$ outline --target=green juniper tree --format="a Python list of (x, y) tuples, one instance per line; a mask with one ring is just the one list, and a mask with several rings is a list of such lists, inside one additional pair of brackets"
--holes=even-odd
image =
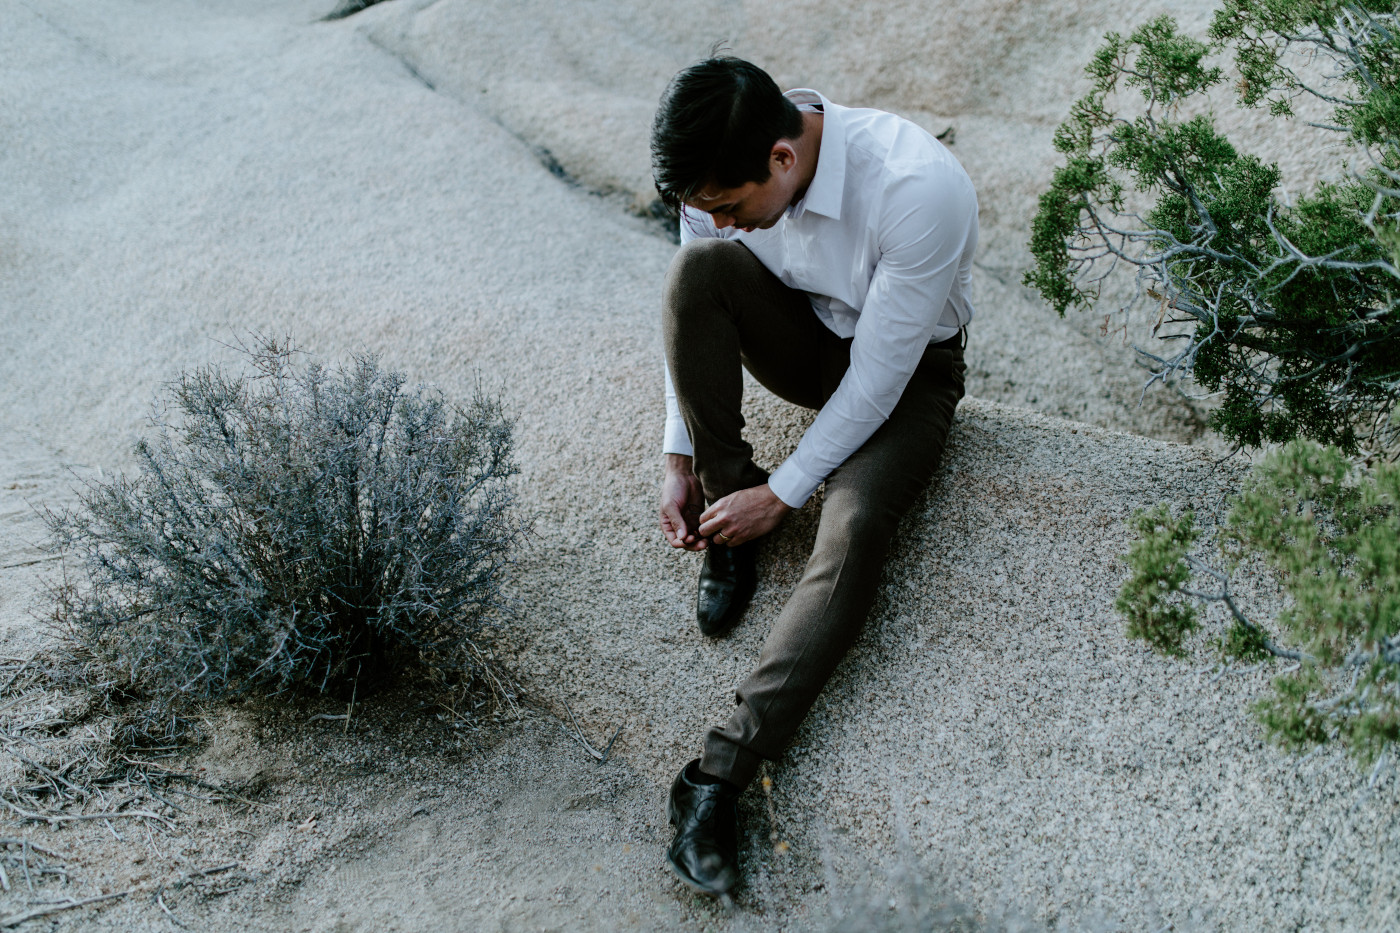
[[(1224, 656), (1253, 661), (1275, 656), (1297, 662), (1274, 680), (1275, 694), (1255, 706), (1268, 734), (1286, 746), (1301, 749), (1339, 738), (1362, 761), (1372, 761), (1386, 746), (1400, 740), (1400, 465), (1384, 464), (1361, 476), (1337, 449), (1299, 441), (1274, 452), (1262, 462), (1237, 496), (1217, 537), (1225, 569), (1220, 569), (1190, 552), (1198, 534), (1193, 514), (1173, 518), (1164, 505), (1134, 517), (1139, 536), (1127, 558), (1134, 572), (1123, 586), (1117, 606), (1129, 619), (1129, 633), (1170, 654), (1182, 654), (1184, 640), (1200, 626), (1194, 600), (1220, 602), (1229, 610), (1230, 623), (1217, 642)], [(1260, 556), (1278, 573), (1290, 602), (1274, 621), (1296, 649), (1282, 647), (1242, 608), (1231, 589), (1231, 578), (1243, 557)], [(1193, 588), (1193, 579), (1207, 581), (1208, 588)]]
[[(1087, 69), (1093, 85), (1055, 135), (1055, 146), (1065, 157), (1034, 219), (1031, 246), (1035, 265), (1024, 278), (1060, 312), (1093, 304), (1108, 274), (1124, 265), (1136, 271), (1137, 287), (1125, 310), (1144, 309), (1179, 342), (1173, 354), (1144, 353), (1158, 381), (1190, 374), (1200, 386), (1222, 397), (1210, 423), (1225, 437), (1248, 447), (1306, 437), (1354, 451), (1363, 446), (1397, 452), (1396, 427), (1389, 418), (1400, 395), (1400, 320), (1396, 306), (1400, 274), (1400, 25), (1395, 2), (1310, 0), (1230, 0), (1214, 17), (1209, 43), (1181, 35), (1172, 19), (1162, 16), (1125, 37), (1111, 33)], [(1227, 79), (1213, 57), (1233, 50), (1240, 101), (1286, 119), (1299, 95), (1311, 94), (1332, 106), (1332, 129), (1352, 143), (1356, 154), (1348, 180), (1324, 184), (1290, 204), (1281, 200), (1279, 168), (1235, 147), (1204, 113), (1184, 117), (1187, 103), (1202, 102)], [(1310, 84), (1292, 64), (1311, 55), (1307, 74), (1324, 74), (1320, 85)]]
[[(1128, 634), (1178, 656), (1201, 623), (1197, 602), (1222, 603), (1230, 619), (1215, 642), (1226, 657), (1253, 661), (1276, 657), (1292, 662), (1256, 710), (1270, 736), (1294, 749), (1340, 739), (1364, 762), (1400, 739), (1400, 468), (1383, 462), (1371, 474), (1358, 473), (1345, 456), (1365, 449), (1390, 460), (1400, 453), (1400, 424), (1394, 419), (1400, 376), (1400, 4), (1374, 0), (1226, 0), (1204, 42), (1185, 36), (1164, 16), (1125, 36), (1110, 34), (1087, 69), (1093, 85), (1055, 135), (1055, 146), (1065, 157), (1034, 219), (1031, 246), (1036, 265), (1025, 277), (1059, 312), (1093, 305), (1110, 273), (1125, 266), (1136, 273), (1136, 287), (1123, 312), (1144, 308), (1177, 344), (1174, 354), (1139, 350), (1155, 369), (1151, 382), (1186, 376), (1221, 398), (1210, 424), (1239, 445), (1253, 447), (1289, 442), (1257, 466), (1215, 538), (1224, 560), (1212, 564), (1193, 551), (1200, 535), (1191, 513), (1174, 518), (1165, 505), (1135, 515), (1136, 540), (1117, 605), (1128, 621)], [(1238, 101), (1288, 120), (1303, 95), (1330, 107), (1329, 129), (1354, 155), (1338, 177), (1290, 203), (1279, 196), (1280, 170), (1225, 139), (1200, 105), (1225, 85), (1221, 54), (1233, 53)], [(1243, 560), (1259, 557), (1276, 571), (1290, 602), (1267, 626), (1252, 618), (1230, 588)]]

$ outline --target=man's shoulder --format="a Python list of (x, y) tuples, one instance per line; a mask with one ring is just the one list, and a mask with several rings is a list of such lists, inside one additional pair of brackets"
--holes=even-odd
[(929, 132), (911, 119), (884, 110), (835, 105), (836, 113), (843, 123), (847, 158), (851, 165), (867, 172), (878, 173), (887, 181), (950, 171), (961, 173), (961, 166), (944, 145)]
[(861, 212), (876, 230), (905, 225), (912, 221), (918, 226), (955, 215), (976, 215), (977, 206), (976, 191), (966, 171), (950, 150), (916, 122), (896, 114), (871, 108), (841, 108), (837, 113), (842, 120), (845, 138), (847, 204), (863, 206)]

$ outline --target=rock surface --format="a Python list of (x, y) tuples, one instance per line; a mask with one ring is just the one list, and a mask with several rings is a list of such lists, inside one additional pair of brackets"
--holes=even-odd
[[(364, 349), (453, 395), (498, 385), (519, 417), (523, 494), (539, 531), (514, 580), (523, 612), (502, 638), (536, 703), (561, 715), (565, 701), (595, 744), (622, 728), (609, 763), (597, 767), (543, 711), (475, 734), (389, 696), (346, 729), (305, 720), (321, 708), (221, 710), (198, 766), (245, 789), (257, 805), (244, 811), (192, 802), (175, 831), (6, 828), (68, 852), (72, 883), (52, 898), (131, 889), (142, 895), (59, 918), (86, 929), (169, 929), (152, 892), (194, 870), (235, 862), (237, 881), (222, 899), (172, 887), (165, 902), (182, 922), (219, 930), (764, 929), (818, 927), (892, 869), (912, 863), (976, 914), (1062, 929), (1376, 929), (1395, 923), (1400, 886), (1400, 798), (1392, 771), (1372, 785), (1336, 752), (1299, 761), (1264, 744), (1246, 711), (1268, 671), (1214, 677), (1126, 641), (1112, 608), (1132, 509), (1166, 498), (1183, 509), (1219, 502), (1240, 476), (1196, 447), (1197, 415), (1164, 394), (1136, 407), (1141, 374), (1093, 333), (1060, 323), (1018, 286), (1026, 220), (1051, 164), (1048, 140), (1099, 33), (1140, 23), (1152, 10), (1124, 3), (1037, 5), (963, 1), (931, 14), (920, 4), (578, 2), (558, 4), (393, 0), (336, 23), (318, 23), (326, 2), (113, 0), (98, 14), (78, 0), (0, 0), (0, 466), (0, 631), (6, 655), (25, 656), (40, 643), (40, 525), (28, 507), (65, 501), (70, 478), (121, 469), (163, 382), (251, 332), (287, 334), (322, 357)], [(818, 502), (793, 516), (762, 557), (763, 583), (749, 616), (729, 641), (705, 642), (690, 622), (697, 560), (663, 547), (652, 518), (661, 417), (657, 297), (672, 245), (647, 218), (644, 143), (652, 106), (667, 76), (724, 36), (787, 84), (817, 86), (835, 100), (895, 108), (954, 138), (982, 193), (984, 233), (970, 387), (940, 479), (906, 523), (868, 628), (783, 762), (745, 803), (748, 887), (731, 913), (695, 899), (663, 870), (663, 790), (752, 661), (810, 545)], [(749, 420), (771, 465), (797, 442), (807, 416), (752, 392)], [(19, 886), (0, 896), (7, 917), (30, 902)], [(1178, 14), (1199, 24), (1209, 8), (1192, 3)]]

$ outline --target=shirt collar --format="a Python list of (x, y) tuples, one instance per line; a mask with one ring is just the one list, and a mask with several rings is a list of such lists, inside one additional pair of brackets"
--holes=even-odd
[(801, 88), (787, 91), (784, 96), (800, 107), (813, 110), (819, 104), (823, 114), (823, 127), (816, 172), (803, 198), (789, 208), (788, 215), (794, 221), (809, 211), (834, 219), (840, 219), (846, 167), (845, 129), (840, 110), (817, 91)]

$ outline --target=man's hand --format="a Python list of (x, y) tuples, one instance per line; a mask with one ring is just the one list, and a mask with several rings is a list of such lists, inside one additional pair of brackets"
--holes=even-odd
[(700, 515), (699, 533), (707, 537), (712, 537), (716, 543), (735, 546), (757, 538), (773, 530), (791, 509), (777, 497), (766, 484), (738, 491), (717, 501)]
[(690, 457), (678, 454), (665, 454), (665, 471), (661, 485), (660, 526), (668, 542), (672, 547), (694, 551), (703, 550), (709, 543), (699, 533), (700, 515), (704, 501), (701, 484), (693, 472)]

